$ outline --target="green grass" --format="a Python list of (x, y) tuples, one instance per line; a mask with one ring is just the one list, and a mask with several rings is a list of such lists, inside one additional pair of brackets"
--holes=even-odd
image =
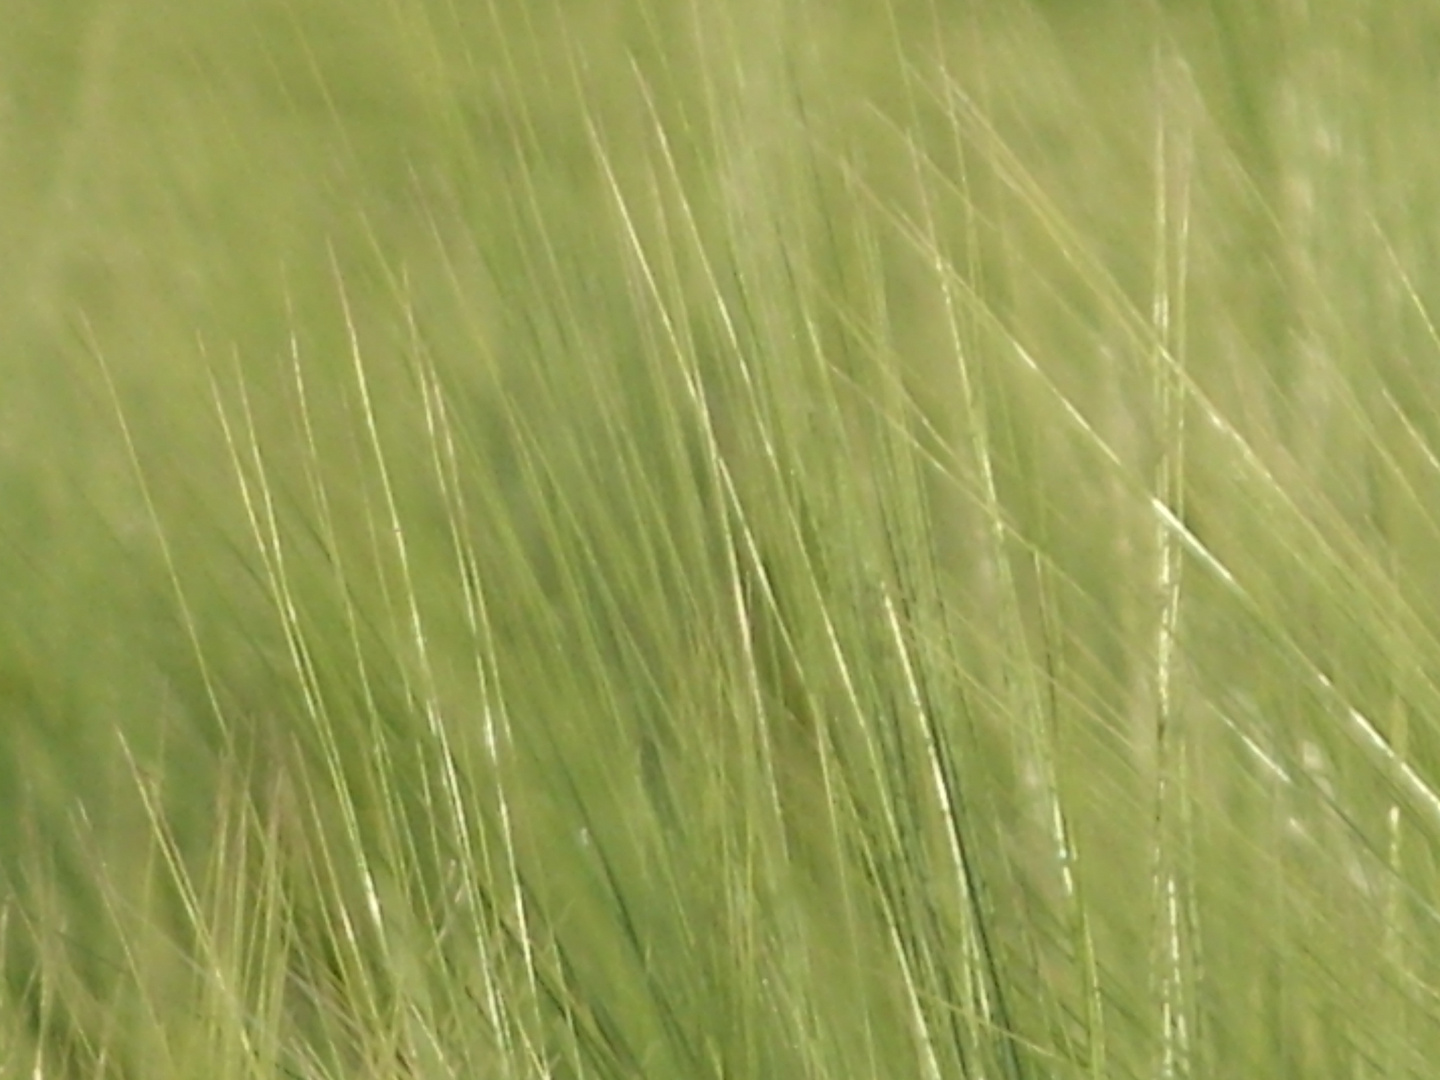
[(1440, 685), (1440, 432), (1432, 101), (1440, 22), (1423, 4), (854, 3), (510, 4), (92, 0), (21, 5), (0, 42), (0, 766), (0, 1078), (938, 1077), (1431, 1076), (1440, 1057)]

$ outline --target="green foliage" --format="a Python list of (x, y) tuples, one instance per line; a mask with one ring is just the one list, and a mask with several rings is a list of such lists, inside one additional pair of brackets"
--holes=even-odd
[(1427, 136), (1440, 21), (1421, 4), (823, 4), (498, 4), (96, 0), (18, 6), (0, 51), (0, 918), (0, 1077), (834, 1077), (1421, 1076), (1437, 1056), (1440, 662), (1440, 427), (1433, 383), (1436, 150)]

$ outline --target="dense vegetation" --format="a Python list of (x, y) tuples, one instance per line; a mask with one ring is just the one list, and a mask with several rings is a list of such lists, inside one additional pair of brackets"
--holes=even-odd
[(12, 6), (0, 37), (0, 916), (0, 1078), (881, 1077), (1430, 1076), (1440, 1055), (1440, 512), (1438, 141), (1432, 134), (1440, 13), (1413, 1), (988, 2), (455, 3), (451, 0), (37, 0)]

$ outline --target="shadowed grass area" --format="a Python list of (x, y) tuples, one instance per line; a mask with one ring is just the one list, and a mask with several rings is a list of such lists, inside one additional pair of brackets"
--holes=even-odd
[(0, 51), (0, 655), (0, 1077), (679, 1077), (1424, 1076), (1436, 1054), (1437, 630), (1436, 282), (1429, 85), (1440, 25), (1421, 5), (989, 4), (456, 5), (99, 1), (24, 7)]

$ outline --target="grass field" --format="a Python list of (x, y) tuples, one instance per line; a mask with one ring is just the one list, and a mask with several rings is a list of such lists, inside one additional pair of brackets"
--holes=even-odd
[(1440, 143), (1432, 131), (1440, 13), (1416, 1), (989, 2), (457, 3), (452, 0), (19, 0), (0, 34), (0, 1031), (0, 1078), (649, 1078), (1432, 1077), (1440, 1051), (1440, 367)]

